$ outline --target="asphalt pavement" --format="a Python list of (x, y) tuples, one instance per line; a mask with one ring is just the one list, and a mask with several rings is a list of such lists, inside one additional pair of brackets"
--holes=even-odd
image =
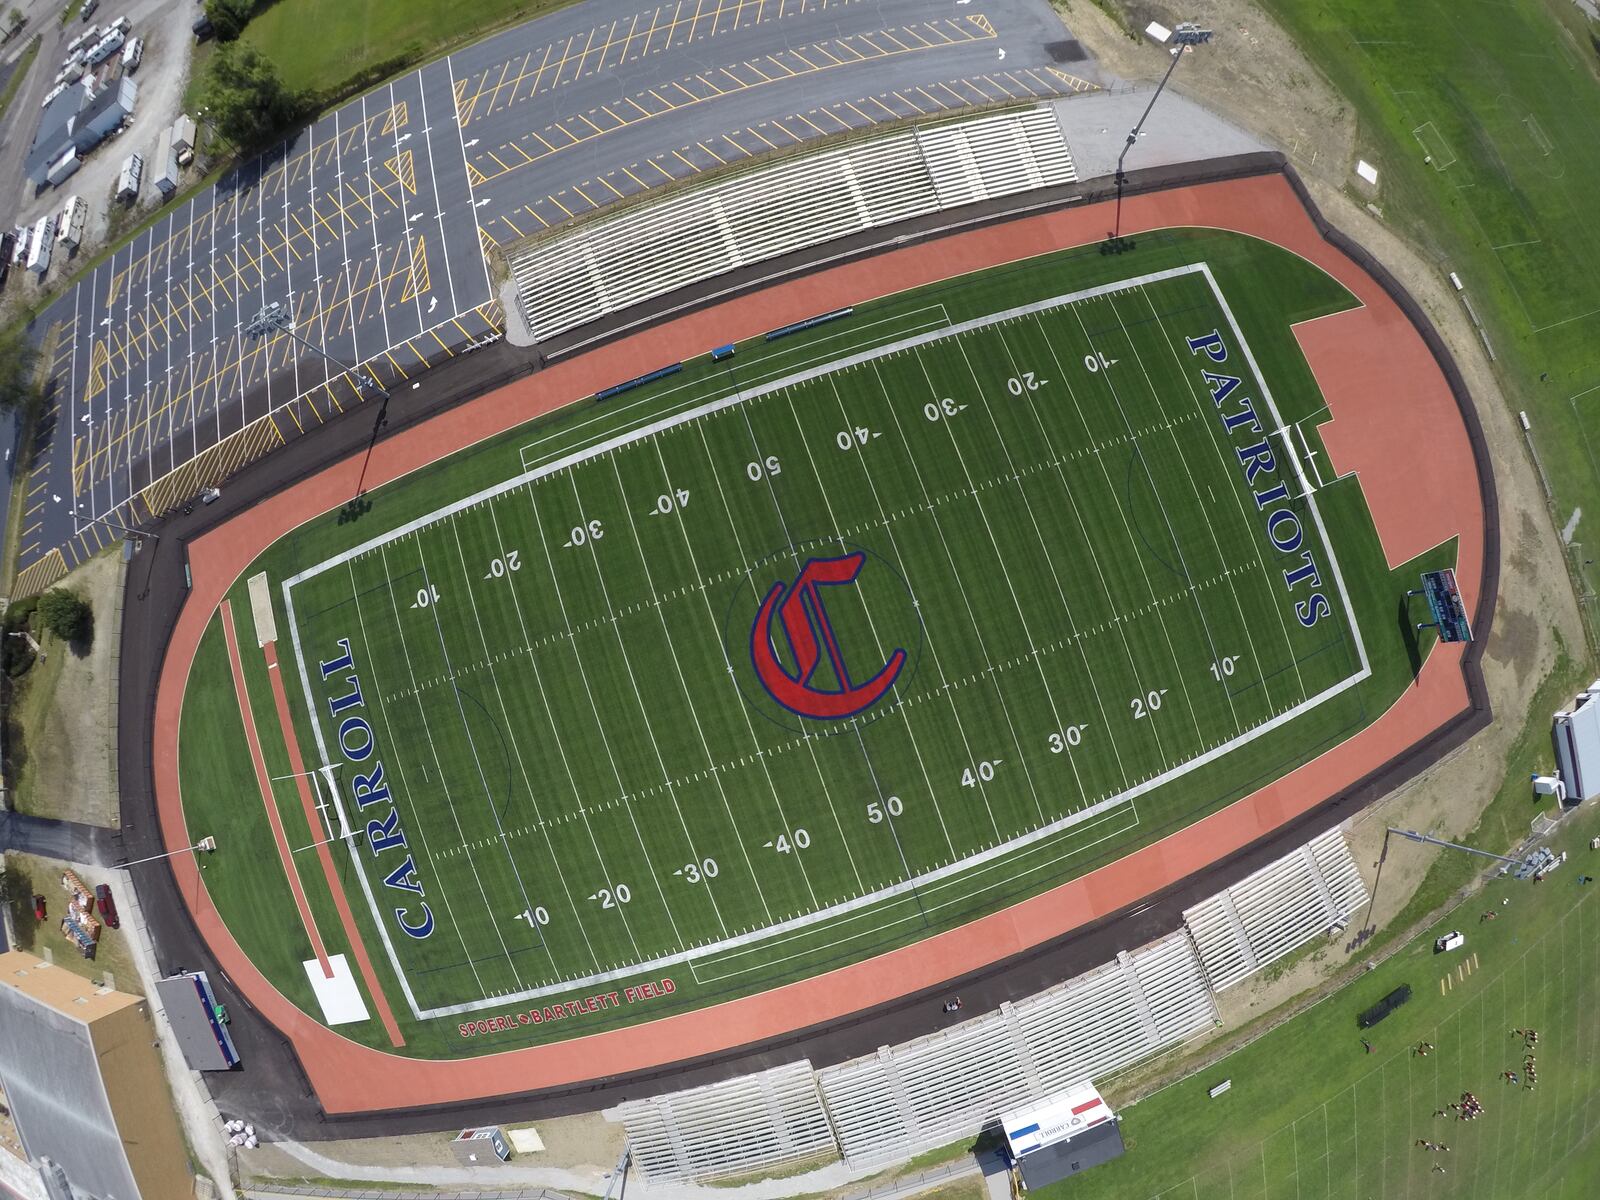
[(114, 830), (67, 821), (34, 817), (0, 809), (0, 850), (15, 850), (43, 857), (75, 863), (102, 866), (114, 861), (121, 853), (115, 842), (116, 834)]
[[(18, 594), (40, 589), (117, 537), (116, 529), (183, 507), (208, 486), (375, 394), (343, 368), (356, 364), (384, 388), (400, 388), (441, 362), (499, 338), (504, 321), (486, 261), (517, 241), (643, 190), (815, 139), (926, 114), (1093, 90), (1095, 73), (1045, 0), (733, 0), (642, 9), (623, 0), (590, 0), (494, 36), (373, 90), (172, 208), (53, 304), (34, 325), (51, 367), (51, 396), (26, 480)], [(249, 322), (271, 301), (287, 306), (300, 337), (251, 338)]]

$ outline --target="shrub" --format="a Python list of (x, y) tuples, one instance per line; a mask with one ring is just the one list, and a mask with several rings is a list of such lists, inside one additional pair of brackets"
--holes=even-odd
[(67, 643), (79, 643), (87, 641), (92, 631), (92, 611), (90, 605), (77, 594), (66, 589), (56, 588), (43, 594), (38, 603), (38, 616), (43, 628)]

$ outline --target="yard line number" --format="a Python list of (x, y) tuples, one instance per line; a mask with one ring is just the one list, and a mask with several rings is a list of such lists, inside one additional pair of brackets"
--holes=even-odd
[(931, 401), (923, 406), (923, 415), (928, 422), (937, 422), (955, 417), (967, 408), (967, 404), (958, 404), (953, 398), (945, 397), (935, 402)]
[(792, 832), (779, 835), (775, 840), (764, 843), (765, 848), (773, 848), (776, 852), (787, 854), (797, 850), (806, 850), (811, 844), (811, 837), (806, 829), (797, 827)]
[(488, 572), (483, 579), (502, 578), (509, 572), (515, 572), (520, 570), (520, 552), (516, 550), (509, 550), (502, 556), (491, 559)]
[(515, 914), (513, 919), (527, 921), (531, 929), (534, 925), (547, 926), (550, 922), (549, 912), (542, 906), (535, 907)]
[(1135, 697), (1130, 702), (1130, 706), (1134, 719), (1142, 719), (1161, 709), (1163, 700), (1169, 689), (1163, 688), (1158, 690), (1151, 690), (1143, 697)]
[(975, 764), (964, 769), (961, 779), (961, 785), (965, 787), (976, 787), (980, 783), (986, 783), (994, 780), (998, 766), (1003, 765), (1004, 759), (981, 760)]
[(1214, 679), (1219, 682), (1234, 675), (1239, 656), (1233, 655), (1224, 657), (1212, 663), (1210, 667), (1210, 671)]
[(867, 817), (870, 823), (877, 824), (882, 823), (889, 817), (897, 817), (902, 815), (904, 811), (904, 804), (899, 796), (889, 796), (883, 802), (871, 801), (866, 806)]
[(1037, 379), (1034, 372), (1024, 371), (1020, 375), (1008, 378), (1006, 386), (1008, 393), (1014, 397), (1020, 397), (1026, 392), (1034, 392), (1046, 385), (1051, 381)]
[(1062, 753), (1069, 748), (1075, 748), (1081, 744), (1084, 732), (1089, 727), (1083, 723), (1066, 727), (1058, 731), (1053, 731), (1048, 734), (1048, 744), (1051, 753), (1056, 754)]
[(580, 547), (590, 542), (597, 542), (604, 537), (604, 529), (603, 522), (597, 518), (575, 526), (569, 531), (568, 540), (563, 544), (563, 548), (575, 548)]
[(609, 909), (629, 903), (631, 899), (631, 890), (626, 884), (618, 883), (610, 888), (602, 888), (587, 898), (591, 901), (598, 901), (602, 909)]
[(765, 478), (776, 476), (782, 473), (781, 459), (775, 455), (768, 456), (748, 462), (745, 467), (745, 473), (750, 482), (759, 482)]
[(720, 874), (720, 869), (715, 859), (707, 857), (699, 863), (691, 862), (674, 871), (674, 875), (682, 877), (690, 884), (696, 884), (702, 881), (716, 878)]
[(663, 493), (657, 497), (654, 505), (647, 515), (653, 516), (660, 515), (668, 515), (686, 508), (690, 500), (690, 490), (679, 488), (667, 493)]
[(858, 426), (851, 429), (844, 429), (837, 432), (834, 438), (835, 443), (840, 451), (849, 451), (865, 445), (871, 440), (881, 436), (881, 432)]
[(441, 599), (441, 594), (437, 586), (431, 584), (417, 591), (414, 602), (409, 606), (413, 609), (426, 609), (438, 604)]

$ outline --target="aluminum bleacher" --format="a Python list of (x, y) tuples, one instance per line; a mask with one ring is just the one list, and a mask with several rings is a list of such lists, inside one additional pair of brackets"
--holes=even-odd
[(1208, 988), (1187, 936), (1179, 931), (1050, 990), (954, 1028), (818, 1072), (818, 1084), (845, 1157), (852, 1167), (884, 1163), (973, 1134), (1003, 1111), (1092, 1078), (1100, 1079), (1210, 1026), (1217, 1018)]
[(579, 225), (511, 256), (510, 266), (534, 338), (548, 339), (630, 306), (739, 268), (875, 227), (1020, 191), (1073, 182), (1077, 175), (1052, 107), (1046, 105), (919, 127), (767, 165)]
[(1349, 917), (1367, 898), (1367, 892), (1341, 831), (1334, 829), (1183, 913), (1213, 991), (1222, 991), (1328, 930)]
[(839, 1153), (853, 1169), (873, 1169), (976, 1133), (1002, 1112), (1090, 1080), (1098, 1081), (1213, 1026), (1218, 1017), (1213, 995), (1327, 930), (1366, 901), (1366, 890), (1342, 833), (1336, 828), (1184, 913), (1186, 927), (1050, 989), (936, 1033), (816, 1072), (803, 1062), (693, 1090), (619, 1105), (603, 1115), (624, 1124), (637, 1161), (653, 1180), (694, 1180), (739, 1174)]
[(602, 1114), (610, 1121), (624, 1123), (634, 1159), (652, 1180), (719, 1178), (837, 1153), (837, 1146), (819, 1097), (811, 1063), (804, 1060), (756, 1074), (654, 1098), (626, 1102)]

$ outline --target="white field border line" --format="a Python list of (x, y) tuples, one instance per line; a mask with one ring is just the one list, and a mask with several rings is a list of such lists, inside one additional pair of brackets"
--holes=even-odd
[[(1247, 731), (1131, 788), (966, 858), (852, 899), (760, 929), (631, 965), (491, 998), (418, 1010), (387, 930), (374, 902), (365, 867), (352, 843), (350, 850), (389, 958), (418, 1019), (455, 1015), (577, 989), (658, 970), (712, 956), (879, 903), (989, 864), (1180, 778), (1277, 729), (1370, 677), (1371, 669), (1345, 585), (1311, 489), (1297, 457), (1290, 458), (1320, 536), (1357, 647), (1362, 669)], [(1192, 274), (1205, 276), (1247, 361), (1279, 433), (1285, 425), (1253, 355), (1206, 263), (1168, 269), (1036, 302), (916, 336), (797, 373), (618, 435), (512, 478), (407, 523), (289, 577), (282, 585), (296, 659), (319, 753), (330, 762), (294, 616), (292, 588), (332, 568), (502, 494), (693, 420), (890, 354), (1092, 298)]]
[[(677, 383), (643, 398), (613, 406), (584, 420), (569, 423), (563, 432), (575, 432), (612, 416), (643, 405), (659, 403), (667, 397), (683, 391), (719, 393), (723, 392), (723, 381), (712, 378)], [(801, 364), (809, 365), (817, 361), (833, 361), (827, 357), (835, 350), (825, 350), (820, 355), (813, 353), (826, 343), (882, 325), (900, 323), (899, 318), (891, 317), (854, 326), (846, 330), (778, 351), (757, 363), (754, 370), (763, 376), (762, 367), (782, 368), (773, 360), (793, 352), (803, 350), (813, 352), (800, 359)], [(939, 317), (930, 321), (904, 322), (910, 327), (902, 331), (908, 336), (949, 325), (948, 313), (942, 302), (903, 313), (902, 317), (909, 318), (937, 312)], [(542, 455), (535, 455), (530, 465), (529, 451), (538, 449), (557, 435), (552, 432), (519, 447), (519, 459), (524, 471), (535, 470), (541, 463)], [(697, 395), (677, 402), (695, 405), (703, 402)]]

